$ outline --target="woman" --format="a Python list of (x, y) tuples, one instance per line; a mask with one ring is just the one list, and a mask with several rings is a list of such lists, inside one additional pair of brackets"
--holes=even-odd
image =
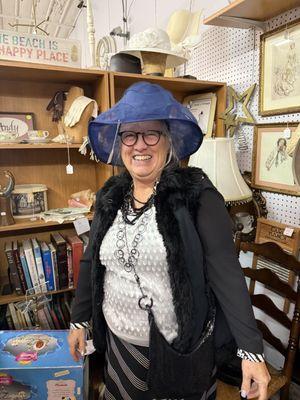
[[(208, 344), (214, 327), (214, 308), (209, 299), (209, 286), (222, 309), (239, 349), (238, 354), (242, 359), (243, 381), (241, 391), (241, 397), (266, 399), (269, 376), (262, 355), (262, 338), (256, 326), (243, 274), (236, 257), (232, 237), (230, 220), (222, 198), (202, 170), (195, 168), (178, 168), (178, 161), (187, 157), (198, 149), (202, 141), (202, 133), (193, 115), (160, 86), (141, 81), (131, 86), (116, 105), (96, 118), (89, 126), (89, 138), (94, 151), (100, 160), (115, 165), (124, 165), (127, 172), (111, 178), (98, 193), (88, 248), (81, 263), (79, 283), (72, 309), (71, 329), (69, 338), (70, 352), (76, 360), (85, 349), (85, 330), (91, 317), (93, 321), (93, 341), (98, 351), (106, 353), (106, 380), (105, 399), (137, 399), (176, 398), (174, 385), (186, 391), (185, 399), (215, 399), (215, 369), (211, 363), (203, 364), (203, 359), (211, 360), (209, 349), (197, 362), (182, 369), (176, 363), (165, 371), (163, 362), (168, 359), (163, 357), (153, 366), (153, 358), (171, 346), (175, 353), (194, 354), (202, 351), (199, 342)], [(165, 389), (170, 391), (163, 397), (157, 396), (160, 376)], [(188, 385), (191, 375), (195, 375), (198, 389), (193, 391)], [(186, 368), (191, 369), (192, 374), (184, 376)], [(218, 329), (216, 320), (216, 335), (224, 330)], [(178, 376), (178, 382), (171, 381), (173, 376)], [(250, 390), (251, 378), (254, 382)]]

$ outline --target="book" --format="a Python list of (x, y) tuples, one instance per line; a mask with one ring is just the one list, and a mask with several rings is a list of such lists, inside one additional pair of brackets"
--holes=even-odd
[(6, 242), (5, 245), (5, 252), (8, 263), (8, 267), (10, 272), (10, 277), (13, 288), (15, 291), (17, 295), (21, 295), (24, 293), (22, 287), (16, 264), (14, 259), (12, 242)]
[(63, 315), (64, 321), (67, 328), (69, 327), (70, 319), (70, 314), (66, 306), (64, 301), (64, 297), (62, 296), (58, 296), (57, 301), (61, 310), (61, 311)]
[(51, 233), (50, 237), (51, 241), (54, 246), (56, 250), (57, 267), (58, 271), (59, 289), (67, 288), (68, 286), (68, 276), (67, 253), (67, 247), (65, 239), (58, 233)]
[(69, 288), (73, 288), (74, 287), (73, 272), (73, 266), (72, 251), (72, 247), (68, 242), (67, 244), (67, 257), (68, 275), (68, 286)]
[(24, 273), (27, 286), (27, 289), (31, 289), (33, 285), (32, 284), (31, 278), (26, 259), (24, 252), (23, 246), (22, 245), (18, 247), (19, 255), (22, 266)]
[(56, 250), (52, 243), (48, 243), (48, 245), (51, 255), (51, 260), (53, 269), (54, 277), (54, 290), (58, 290), (59, 288), (58, 270), (56, 254)]
[(8, 306), (9, 311), (12, 319), (13, 323), (15, 329), (18, 330), (22, 329), (22, 327), (20, 323), (19, 319), (17, 315), (17, 311), (14, 305), (14, 303), (9, 303)]
[(44, 307), (44, 311), (50, 327), (50, 329), (55, 329), (55, 327), (50, 311), (48, 304), (45, 304)]
[(39, 285), (39, 281), (34, 254), (33, 251), (30, 239), (25, 239), (23, 242), (23, 247), (26, 260), (30, 275), (33, 287), (35, 293), (41, 293), (41, 288)]
[(17, 268), (18, 274), (20, 279), (22, 290), (22, 291), (25, 295), (27, 288), (26, 280), (25, 278), (25, 274), (23, 270), (19, 254), (18, 249), (18, 244), (17, 240), (15, 240), (12, 242), (13, 252), (13, 256), (15, 264)]
[(53, 309), (57, 318), (59, 322), (60, 329), (67, 329), (68, 327), (67, 323), (65, 322), (63, 314), (61, 309), (60, 306), (58, 299), (53, 299), (52, 303), (53, 305)]
[(12, 317), (8, 306), (7, 305), (6, 315), (6, 319), (9, 329), (10, 330), (14, 330), (16, 329), (13, 323)]
[(52, 318), (53, 324), (54, 322), (55, 329), (59, 330), (60, 329), (61, 329), (58, 318), (57, 317), (52, 303), (49, 307), (50, 314)]
[(36, 238), (32, 238), (31, 240), (35, 259), (36, 267), (38, 275), (39, 282), (41, 289), (42, 292), (47, 292), (47, 288), (44, 271), (42, 257), (40, 247), (38, 242)]
[(38, 308), (37, 313), (38, 318), (38, 322), (41, 328), (47, 330), (51, 329), (50, 328), (50, 325), (49, 325), (44, 309), (43, 305), (42, 307)]
[(54, 291), (55, 289), (54, 274), (54, 268), (53, 268), (51, 252), (48, 245), (47, 246), (46, 242), (42, 242), (40, 245), (42, 258), (45, 277), (46, 282), (48, 291)]
[(73, 273), (73, 277), (74, 287), (76, 288), (77, 286), (79, 274), (80, 263), (83, 253), (83, 242), (78, 236), (74, 235), (75, 236), (67, 236), (66, 238), (68, 242), (72, 247), (72, 259)]

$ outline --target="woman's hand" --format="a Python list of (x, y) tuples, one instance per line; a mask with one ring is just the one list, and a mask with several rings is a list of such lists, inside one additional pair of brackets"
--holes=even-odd
[[(255, 362), (246, 360), (242, 360), (242, 367), (243, 379), (241, 389), (241, 397), (244, 398), (250, 399), (258, 397), (258, 400), (267, 400), (267, 389), (271, 378), (266, 366), (265, 362)], [(251, 380), (255, 381), (251, 385)]]
[(79, 361), (80, 357), (84, 356), (85, 350), (85, 340), (86, 336), (85, 332), (85, 328), (82, 328), (78, 329), (71, 329), (68, 336), (69, 350), (71, 355), (75, 361)]

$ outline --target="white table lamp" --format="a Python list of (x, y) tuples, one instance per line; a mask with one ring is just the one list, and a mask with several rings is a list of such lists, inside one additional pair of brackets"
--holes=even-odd
[(239, 204), (249, 202), (252, 198), (252, 194), (250, 189), (245, 182), (240, 172), (237, 162), (233, 138), (219, 137), (215, 138), (204, 138), (203, 142), (200, 148), (197, 152), (190, 156), (189, 162), (189, 166), (201, 167), (219, 191), (223, 196), (227, 204)]

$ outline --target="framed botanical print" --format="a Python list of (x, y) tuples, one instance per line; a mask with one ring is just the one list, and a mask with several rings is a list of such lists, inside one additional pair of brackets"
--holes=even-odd
[(300, 196), (300, 187), (298, 183), (294, 169), (298, 162), (299, 152), (297, 150), (300, 137), (300, 124), (289, 124), (289, 128), (287, 131), (287, 124), (263, 124), (255, 126), (254, 142), (253, 147), (252, 172), (252, 186), (263, 190), (283, 193)]
[(294, 21), (262, 35), (260, 45), (260, 83), (259, 106), (259, 114), (263, 116), (300, 112), (300, 106), (300, 19)]

